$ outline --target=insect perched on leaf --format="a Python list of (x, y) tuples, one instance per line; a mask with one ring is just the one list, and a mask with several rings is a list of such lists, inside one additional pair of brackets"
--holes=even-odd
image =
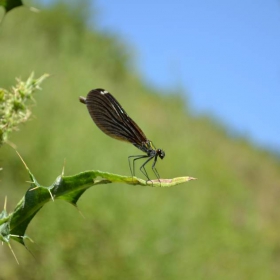
[[(161, 149), (156, 149), (150, 140), (149, 141), (143, 132), (136, 123), (132, 120), (114, 97), (106, 90), (98, 88), (90, 91), (86, 98), (82, 97), (79, 98), (80, 102), (86, 105), (90, 115), (95, 123), (104, 133), (113, 138), (131, 143), (147, 155), (128, 156), (130, 170), (133, 177), (135, 174), (135, 161), (139, 159), (146, 159), (146, 161), (141, 165), (140, 170), (148, 180), (150, 180), (145, 167), (146, 164), (153, 159), (152, 169), (159, 181), (160, 176), (155, 166), (157, 161), (158, 157), (162, 159), (165, 157), (165, 152)], [(133, 169), (131, 169), (131, 164), (130, 159), (133, 158)]]

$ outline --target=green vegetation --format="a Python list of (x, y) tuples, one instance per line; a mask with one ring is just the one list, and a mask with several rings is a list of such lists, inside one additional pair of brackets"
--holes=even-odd
[(8, 141), (8, 135), (13, 131), (18, 130), (19, 124), (26, 122), (30, 118), (31, 114), (30, 105), (25, 103), (27, 103), (34, 100), (33, 95), (36, 90), (40, 89), (40, 83), (49, 75), (45, 74), (38, 79), (34, 79), (34, 73), (32, 73), (25, 83), (21, 80), (17, 80), (17, 84), (14, 88), (13, 86), (10, 91), (5, 89), (0, 88), (0, 148), (3, 143)]
[[(65, 175), (74, 174), (87, 170), (98, 169), (110, 172), (129, 175), (127, 156), (139, 153), (134, 147), (107, 137), (93, 124), (84, 107), (78, 102), (78, 96), (87, 94), (91, 88), (102, 87), (112, 92), (156, 146), (165, 150), (166, 158), (158, 163), (157, 168), (163, 178), (172, 178), (187, 174), (200, 179), (191, 183), (173, 188), (150, 188), (121, 184), (95, 186), (86, 192), (79, 201), (78, 205), (85, 218), (73, 207), (63, 201), (50, 202), (37, 214), (28, 228), (27, 233), (36, 243), (26, 242), (35, 259), (19, 244), (12, 242), (13, 249), (21, 263), (17, 265), (8, 247), (4, 245), (0, 251), (0, 279), (216, 279), (279, 279), (280, 226), (278, 200), (280, 179), (279, 162), (267, 152), (256, 149), (243, 139), (229, 138), (225, 130), (206, 117), (193, 118), (180, 91), (163, 95), (143, 84), (132, 62), (133, 58), (128, 48), (113, 34), (101, 34), (88, 28), (86, 24), (86, 7), (82, 10), (57, 5), (50, 10), (32, 14), (28, 9), (18, 8), (8, 13), (0, 27), (0, 84), (2, 88), (10, 88), (16, 76), (25, 80), (33, 70), (38, 75), (48, 72), (52, 75), (44, 83), (42, 92), (36, 96), (37, 104), (33, 109), (35, 118), (20, 126), (21, 131), (10, 134), (10, 141), (14, 143), (37, 180), (43, 185), (51, 185), (62, 167), (66, 158)], [(29, 180), (28, 172), (11, 146), (3, 145), (0, 149), (0, 166), (4, 168), (0, 173), (0, 204), (8, 197), (7, 212), (12, 211), (29, 185), (24, 181)]]
[(6, 243), (10, 248), (17, 262), (18, 261), (14, 252), (10, 244), (11, 239), (18, 241), (25, 246), (25, 239), (28, 239), (32, 241), (26, 234), (27, 227), (31, 221), (43, 206), (50, 201), (54, 201), (60, 199), (68, 202), (75, 206), (84, 192), (93, 186), (112, 183), (124, 183), (134, 185), (157, 187), (170, 187), (195, 179), (191, 177), (181, 177), (172, 179), (150, 180), (148, 181), (134, 177), (128, 176), (123, 176), (106, 172), (98, 171), (86, 171), (73, 176), (64, 176), (64, 169), (61, 175), (59, 175), (51, 186), (46, 187), (39, 184), (34, 176), (21, 158), (30, 176), (30, 187), (26, 192), (23, 198), (19, 202), (14, 210), (8, 214), (6, 210), (6, 198), (5, 201), (4, 209), (0, 214), (0, 240)]

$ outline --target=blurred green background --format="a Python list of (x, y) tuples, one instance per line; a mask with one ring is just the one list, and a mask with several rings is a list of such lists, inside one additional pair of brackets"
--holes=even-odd
[[(8, 13), (0, 27), (0, 87), (8, 88), (15, 84), (15, 77), (27, 78), (33, 70), (37, 77), (47, 72), (52, 75), (42, 85), (43, 91), (35, 93), (37, 104), (33, 109), (34, 117), (11, 136), (10, 141), (14, 143), (30, 169), (42, 185), (50, 185), (61, 172), (65, 158), (65, 175), (72, 175), (87, 170), (95, 169), (126, 175), (130, 174), (127, 157), (139, 153), (134, 146), (109, 138), (94, 125), (86, 109), (78, 100), (79, 95), (85, 96), (92, 88), (102, 87), (111, 92), (157, 147), (165, 150), (166, 158), (158, 163), (157, 167), (162, 179), (188, 175), (199, 179), (183, 185), (168, 189), (129, 186), (120, 184), (102, 185), (89, 189), (80, 199), (78, 205), (84, 216), (84, 220), (74, 207), (62, 201), (47, 204), (34, 218), (28, 228), (27, 233), (36, 242), (27, 244), (35, 258), (22, 246), (15, 242), (11, 244), (21, 264), (16, 263), (8, 247), (3, 245), (0, 250), (0, 279), (233, 279), (280, 279), (280, 235), (279, 202), (280, 164), (276, 156), (252, 146), (246, 139), (229, 137), (227, 131), (208, 116), (193, 117), (179, 87), (172, 92), (163, 93), (144, 84), (134, 65), (133, 52), (114, 34), (102, 34), (86, 24), (90, 12), (85, 0), (82, 6), (56, 4), (35, 14), (24, 8), (18, 8)], [(8, 211), (12, 211), (27, 189), (28, 174), (14, 150), (5, 144), (0, 151), (0, 164), (3, 169), (0, 173), (0, 203), (4, 204), (4, 197), (8, 195)]]

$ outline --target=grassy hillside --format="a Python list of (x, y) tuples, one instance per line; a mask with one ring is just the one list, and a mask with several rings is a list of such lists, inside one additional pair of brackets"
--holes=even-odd
[[(0, 27), (0, 86), (6, 88), (14, 84), (14, 78), (19, 76), (25, 79), (33, 70), (38, 75), (48, 72), (52, 75), (43, 85), (43, 91), (37, 94), (33, 120), (22, 126), (20, 131), (13, 134), (11, 139), (39, 182), (44, 185), (50, 185), (60, 173), (66, 158), (65, 175), (71, 175), (85, 170), (96, 169), (126, 175), (130, 174), (127, 159), (128, 155), (139, 154), (135, 147), (112, 139), (102, 133), (92, 122), (85, 107), (77, 101), (80, 95), (85, 96), (90, 89), (100, 87), (106, 88), (113, 94), (156, 146), (165, 150), (166, 156), (157, 166), (162, 179), (186, 175), (198, 178), (198, 180), (175, 188), (167, 189), (135, 187), (118, 184), (95, 187), (86, 192), (78, 203), (86, 219), (82, 219), (77, 210), (62, 201), (47, 204), (30, 224), (27, 233), (37, 244), (27, 244), (35, 257), (34, 259), (22, 246), (13, 241), (12, 245), (21, 263), (18, 267), (6, 245), (0, 248), (0, 279), (205, 279), (280, 279), (280, 231), (279, 206), (280, 164), (270, 153), (257, 149), (245, 140), (230, 138), (224, 129), (207, 117), (192, 118), (181, 91), (163, 95), (156, 90), (146, 86), (137, 73), (130, 50), (115, 35), (99, 33), (86, 27), (86, 12), (59, 5), (37, 14), (20, 7), (9, 13)], [(14, 150), (5, 144), (0, 150), (0, 163), (3, 169), (0, 174), (0, 204), (4, 202), (4, 196), (8, 195), (8, 210), (12, 210), (28, 188), (28, 175)]]

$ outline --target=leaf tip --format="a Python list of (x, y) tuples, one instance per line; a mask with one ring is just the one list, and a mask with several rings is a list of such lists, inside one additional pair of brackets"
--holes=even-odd
[(197, 180), (197, 178), (191, 177), (187, 177), (187, 181), (193, 180)]

